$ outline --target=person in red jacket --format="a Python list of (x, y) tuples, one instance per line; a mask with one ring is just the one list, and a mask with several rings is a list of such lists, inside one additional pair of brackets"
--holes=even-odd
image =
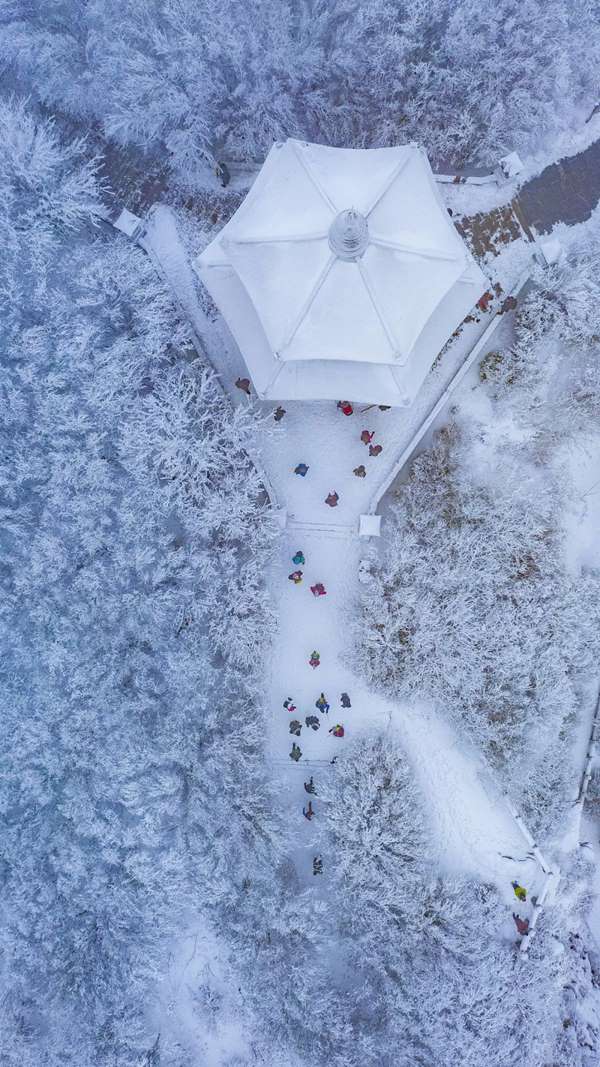
[(326, 590), (323, 584), (319, 582), (314, 585), (310, 587), (313, 596), (318, 597), (326, 595)]
[(361, 433), (360, 438), (362, 442), (366, 445), (370, 444), (374, 436), (374, 431), (369, 431), (365, 429)]
[(344, 729), (341, 724), (337, 724), (327, 732), (332, 733), (334, 737), (341, 738), (344, 736)]
[(522, 936), (526, 936), (529, 931), (529, 921), (527, 918), (523, 919), (517, 914), (513, 913), (513, 919), (515, 922), (518, 932)]
[(346, 400), (337, 402), (337, 407), (345, 416), (349, 416), (353, 414), (353, 406), (349, 401)]

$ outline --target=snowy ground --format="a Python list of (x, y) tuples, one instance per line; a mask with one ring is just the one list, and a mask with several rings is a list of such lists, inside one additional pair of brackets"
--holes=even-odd
[(564, 131), (558, 138), (553, 134), (550, 141), (541, 133), (539, 143), (529, 154), (523, 156), (524, 169), (519, 176), (519, 185), (540, 173), (548, 166), (553, 164), (558, 159), (562, 159), (573, 156), (584, 150), (600, 136), (600, 111), (590, 118), (590, 111), (578, 110), (573, 116)]

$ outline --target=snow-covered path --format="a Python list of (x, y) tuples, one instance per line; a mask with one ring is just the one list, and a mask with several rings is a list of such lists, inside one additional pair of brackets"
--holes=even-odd
[[(343, 660), (347, 619), (357, 597), (357, 577), (361, 543), (356, 537), (306, 535), (301, 539), (286, 534), (271, 575), (272, 591), (280, 607), (280, 621), (273, 659), (271, 686), (272, 721), (268, 743), (270, 756), (280, 787), (301, 882), (311, 881), (312, 856), (322, 850), (324, 865), (335, 863), (335, 857), (328, 855), (319, 830), (320, 797), (313, 797), (314, 820), (309, 824), (301, 813), (309, 798), (302, 785), (312, 774), (316, 788), (330, 770), (330, 760), (359, 734), (375, 729), (396, 731), (410, 761), (427, 802), (434, 839), (433, 848), (440, 870), (469, 875), (497, 884), (509, 907), (515, 903), (510, 882), (514, 879), (524, 882), (531, 892), (540, 892), (544, 877), (534, 860), (527, 856), (528, 845), (482, 762), (463, 739), (458, 739), (432, 707), (395, 704), (368, 690)], [(302, 583), (296, 586), (287, 575), (296, 569), (291, 559), (300, 548), (306, 558)], [(322, 691), (332, 709), (321, 716), (314, 704)], [(303, 724), (307, 715), (316, 715), (322, 724), (316, 733)], [(314, 598), (309, 586), (320, 581), (326, 586), (327, 596)], [(297, 765), (288, 758), (293, 741), (301, 747), (302, 757)], [(299, 739), (288, 733), (291, 719), (303, 722)], [(338, 723), (344, 725), (345, 737), (337, 740), (327, 731)], [(314, 648), (320, 653), (321, 665), (314, 669), (307, 663)], [(290, 715), (282, 704), (290, 696), (298, 710)], [(349, 693), (351, 709), (341, 708), (340, 693)]]

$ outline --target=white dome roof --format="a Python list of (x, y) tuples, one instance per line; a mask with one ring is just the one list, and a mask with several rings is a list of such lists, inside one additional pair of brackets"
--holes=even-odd
[(443, 344), (480, 297), (488, 284), (455, 229), (440, 198), (425, 153), (415, 145), (373, 150), (338, 149), (291, 140), (273, 147), (244, 203), (196, 263), (198, 272), (221, 309), (243, 353), (259, 394), (277, 399), (350, 397), (357, 400), (395, 404), (410, 402)]

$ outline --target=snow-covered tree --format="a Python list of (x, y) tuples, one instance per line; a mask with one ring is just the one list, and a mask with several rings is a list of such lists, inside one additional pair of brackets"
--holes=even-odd
[(418, 0), (399, 4), (393, 0), (372, 0), (367, 6), (354, 0), (276, 0), (220, 0), (130, 0), (126, 8), (114, 0), (83, 4), (62, 0), (52, 8), (33, 0), (18, 14), (11, 3), (0, 5), (1, 33), (0, 51), (10, 85), (88, 124), (94, 119), (109, 138), (168, 159), (174, 178), (184, 190), (197, 189), (216, 155), (247, 159), (262, 158), (275, 139), (294, 136), (342, 145), (373, 146), (416, 140), (424, 144), (436, 162), (491, 161), (505, 150), (538, 147), (540, 129), (549, 138), (572, 129), (574, 113), (583, 116), (596, 102), (595, 72), (599, 56), (595, 9), (590, 0), (552, 0), (541, 8), (537, 0), (504, 0), (492, 8), (472, 0)]
[(534, 285), (516, 312), (516, 339), (511, 346), (489, 357), (482, 366), (481, 375), (490, 396), (516, 421), (520, 439), (531, 443), (541, 462), (546, 462), (556, 447), (596, 435), (600, 414), (600, 299), (598, 243), (599, 221), (595, 218), (572, 244), (558, 265), (546, 271), (535, 270)]
[(326, 824), (333, 838), (336, 876), (343, 888), (344, 896), (356, 901), (345, 917), (348, 926), (360, 940), (365, 921), (369, 923), (369, 939), (362, 949), (367, 952), (376, 940), (390, 936), (390, 929), (398, 925), (404, 928), (407, 939), (420, 933), (419, 906), (422, 902), (426, 880), (426, 857), (429, 853), (424, 803), (415, 783), (413, 770), (407, 762), (406, 756), (391, 732), (357, 740), (336, 763), (336, 772), (324, 793)]
[[(142, 250), (83, 224), (93, 180), (74, 155), (19, 104), (11, 105), (14, 127), (0, 174), (0, 198), (6, 230), (26, 255), (5, 255), (0, 267), (9, 314), (2, 318), (2, 421), (0, 441), (2, 707), (0, 804), (5, 828), (2, 839), (3, 1056), (7, 1064), (126, 1063), (144, 1062), (157, 1044), (153, 1018), (172, 944), (196, 908), (220, 923), (245, 892), (242, 882), (274, 860), (275, 819), (262, 762), (260, 657), (272, 623), (262, 577), (272, 542), (272, 526), (257, 477), (243, 449), (257, 420), (250, 412), (234, 417), (206, 370), (191, 360), (188, 333)], [(37, 187), (44, 202), (60, 204), (67, 189), (79, 189), (68, 212), (38, 210)], [(206, 583), (226, 571), (219, 598), (203, 596)], [(183, 440), (170, 451), (175, 413)], [(50, 159), (42, 167), (35, 145)]]
[(492, 1067), (502, 1067), (517, 1057), (532, 1067), (549, 1061), (559, 1026), (548, 1026), (548, 1017), (559, 1018), (562, 956), (551, 943), (556, 931), (551, 922), (541, 934), (542, 942), (525, 964), (512, 935), (510, 914), (495, 887), (452, 873), (433, 871), (432, 844), (424, 800), (415, 786), (408, 758), (391, 731), (358, 739), (336, 763), (333, 779), (320, 795), (326, 820), (326, 833), (332, 837), (333, 893), (338, 949), (345, 961), (343, 994), (338, 1009), (351, 1030), (341, 1063), (409, 1066), (414, 1063), (450, 1067), (459, 1063), (476, 1067), (484, 1061)]
[(380, 558), (374, 557), (369, 580), (362, 587), (362, 609), (355, 630), (354, 653), (372, 683), (399, 697), (432, 697), (479, 743), (538, 824), (554, 819), (566, 804), (565, 791), (573, 773), (566, 755), (568, 727), (577, 709), (576, 673), (591, 662), (597, 634), (596, 582), (592, 575), (568, 574), (559, 519), (560, 496), (547, 470), (542, 480), (535, 469), (506, 450), (492, 459), (505, 465), (484, 482), (469, 470), (469, 449), (456, 426), (440, 434), (434, 447), (414, 461), (408, 484), (401, 489), (387, 521), (387, 535)]

